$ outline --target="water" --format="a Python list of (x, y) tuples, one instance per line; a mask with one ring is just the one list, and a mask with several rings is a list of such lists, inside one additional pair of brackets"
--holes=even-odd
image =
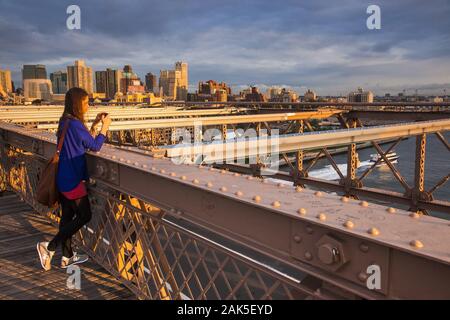
[[(450, 173), (450, 153), (439, 139), (434, 134), (427, 136), (425, 170), (425, 189), (428, 190), (438, 182), (445, 176)], [(410, 186), (414, 185), (415, 156), (416, 142), (416, 137), (411, 137), (399, 143), (394, 149), (399, 157), (398, 163), (394, 165), (399, 171), (403, 177)], [(404, 190), (402, 186), (393, 175), (387, 165), (384, 165), (375, 169), (362, 181), (364, 186), (400, 192), (403, 194)], [(327, 180), (336, 180), (340, 178), (331, 166), (327, 159), (323, 158), (318, 161), (309, 174), (310, 176)], [(370, 166), (369, 161), (371, 154), (377, 153), (374, 147), (358, 150), (360, 165), (357, 172), (358, 177)], [(433, 193), (434, 199), (439, 200), (450, 201), (450, 180), (439, 189)], [(333, 156), (341, 171), (345, 176), (347, 154), (341, 154)], [(450, 133), (448, 131), (444, 136), (450, 142)], [(383, 150), (387, 150), (391, 144), (381, 146)], [(438, 213), (433, 213), (440, 216), (442, 215)], [(384, 204), (391, 205), (389, 202)]]

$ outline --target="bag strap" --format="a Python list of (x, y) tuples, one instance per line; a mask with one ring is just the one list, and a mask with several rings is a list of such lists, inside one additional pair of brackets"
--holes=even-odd
[(65, 137), (68, 127), (70, 120), (71, 119), (66, 118), (64, 126), (57, 146), (57, 150), (56, 153), (59, 154), (62, 148)]

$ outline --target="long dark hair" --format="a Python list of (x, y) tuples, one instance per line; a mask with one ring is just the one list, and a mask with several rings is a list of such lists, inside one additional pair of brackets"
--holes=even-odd
[(82, 99), (89, 96), (87, 92), (83, 89), (78, 87), (73, 87), (66, 92), (65, 99), (65, 104), (64, 111), (62, 117), (71, 117), (75, 118), (79, 120), (85, 125), (85, 115), (82, 111)]

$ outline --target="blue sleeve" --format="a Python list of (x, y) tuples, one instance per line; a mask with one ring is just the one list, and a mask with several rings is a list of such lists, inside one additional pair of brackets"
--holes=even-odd
[(100, 150), (104, 142), (106, 137), (102, 134), (98, 134), (95, 139), (92, 136), (86, 128), (80, 122), (78, 126), (77, 124), (79, 134), (82, 144), (84, 148), (95, 152)]

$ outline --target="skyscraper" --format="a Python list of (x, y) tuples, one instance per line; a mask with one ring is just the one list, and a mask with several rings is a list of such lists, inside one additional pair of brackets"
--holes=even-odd
[(50, 74), (50, 78), (52, 85), (53, 93), (58, 94), (65, 94), (67, 91), (67, 73), (62, 71), (57, 71)]
[(30, 79), (47, 79), (47, 74), (46, 69), (44, 65), (36, 64), (38, 65), (24, 65), (22, 71), (22, 78), (23, 80)]
[(108, 68), (107, 67), (106, 71), (95, 71), (96, 87), (96, 93), (105, 93), (106, 98), (110, 99), (114, 98), (115, 94), (120, 91), (120, 84), (122, 76), (122, 71)]
[(45, 100), (50, 101), (52, 94), (52, 82), (48, 79), (24, 79), (23, 83), (24, 96), (26, 100), (34, 101), (32, 100)]
[(159, 85), (162, 89), (164, 95), (168, 98), (173, 100), (177, 98), (177, 92), (178, 84), (180, 80), (181, 76), (181, 72), (176, 70), (161, 70), (160, 73), (160, 80)]
[(0, 92), (2, 92), (5, 94), (11, 93), (13, 91), (11, 77), (11, 72), (8, 70), (1, 70), (0, 68)]
[(141, 85), (141, 83), (140, 79), (137, 75), (137, 74), (133, 72), (132, 67), (129, 65), (125, 65), (122, 72), (120, 84), (121, 91), (124, 95), (125, 94), (129, 92), (143, 92), (145, 91), (144, 86)]
[(145, 80), (146, 88), (147, 90), (152, 92), (155, 93), (155, 91), (158, 91), (157, 78), (158, 77), (150, 72), (145, 75)]
[(93, 81), (92, 68), (85, 65), (84, 60), (76, 60), (74, 66), (68, 66), (67, 69), (68, 85), (68, 89), (75, 87), (79, 87), (85, 89), (89, 94), (93, 94)]
[(184, 62), (179, 61), (175, 63), (175, 71), (179, 71), (180, 72), (176, 90), (176, 99), (179, 100), (184, 100), (184, 102), (187, 98), (188, 84), (188, 64)]

